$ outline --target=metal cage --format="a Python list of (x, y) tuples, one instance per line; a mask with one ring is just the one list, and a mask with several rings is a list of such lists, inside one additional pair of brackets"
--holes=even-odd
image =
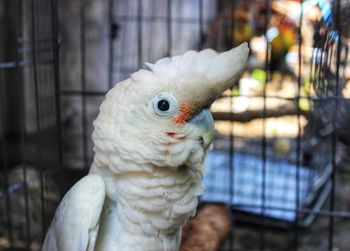
[(247, 69), (239, 83), (217, 100), (212, 107), (217, 129), (214, 150), (210, 152), (206, 164), (206, 192), (201, 198), (202, 203), (226, 203), (232, 211), (232, 231), (223, 244), (221, 250), (348, 250), (350, 229), (349, 160), (349, 135), (347, 124), (350, 119), (348, 86), (350, 77), (348, 47), (350, 35), (350, 2), (346, 0), (329, 1), (325, 0), (292, 1), (254, 0), (245, 1), (211, 0), (90, 0), (84, 1), (72, 0), (0, 0), (0, 198), (0, 250), (39, 250), (49, 224), (60, 199), (76, 181), (88, 172), (93, 156), (91, 136), (93, 121), (97, 115), (99, 106), (108, 90), (140, 68), (146, 67), (143, 62), (154, 62), (161, 57), (177, 55), (191, 49), (198, 50), (210, 47), (222, 51), (246, 41), (250, 43), (251, 51)]

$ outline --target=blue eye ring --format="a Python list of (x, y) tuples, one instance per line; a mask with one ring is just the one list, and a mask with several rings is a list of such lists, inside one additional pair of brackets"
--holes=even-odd
[(153, 109), (156, 114), (160, 116), (170, 117), (178, 113), (178, 103), (176, 98), (171, 93), (167, 92), (162, 92), (158, 94), (152, 99)]

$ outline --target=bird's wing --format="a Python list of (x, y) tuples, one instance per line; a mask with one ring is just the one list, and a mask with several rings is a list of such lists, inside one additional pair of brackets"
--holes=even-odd
[(42, 251), (84, 251), (93, 250), (97, 235), (99, 225), (99, 221), (105, 198), (105, 185), (103, 179), (97, 175), (88, 175), (83, 178), (72, 187), (63, 198), (57, 210), (45, 239), (43, 246)]

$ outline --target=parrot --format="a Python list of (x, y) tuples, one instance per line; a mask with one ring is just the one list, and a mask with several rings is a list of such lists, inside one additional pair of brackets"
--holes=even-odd
[(191, 50), (177, 56), (162, 58), (154, 64), (146, 63), (149, 69), (140, 69), (110, 89), (100, 107), (98, 116), (93, 123), (94, 128), (92, 138), (94, 145), (94, 157), (89, 173), (75, 184), (64, 196), (57, 209), (47, 233), (41, 251), (151, 251), (178, 251), (181, 239), (181, 228), (189, 218), (195, 215), (199, 197), (204, 191), (202, 177), (204, 173), (203, 166), (206, 154), (212, 144), (214, 133), (214, 121), (209, 108), (216, 98), (238, 81), (246, 66), (249, 50), (247, 42), (228, 51), (218, 53), (210, 48), (198, 52)]

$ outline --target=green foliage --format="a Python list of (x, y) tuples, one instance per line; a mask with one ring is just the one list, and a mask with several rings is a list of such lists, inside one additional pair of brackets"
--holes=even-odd
[(266, 77), (266, 72), (264, 70), (257, 68), (255, 69), (251, 72), (251, 76), (255, 79), (262, 83), (265, 83)]

